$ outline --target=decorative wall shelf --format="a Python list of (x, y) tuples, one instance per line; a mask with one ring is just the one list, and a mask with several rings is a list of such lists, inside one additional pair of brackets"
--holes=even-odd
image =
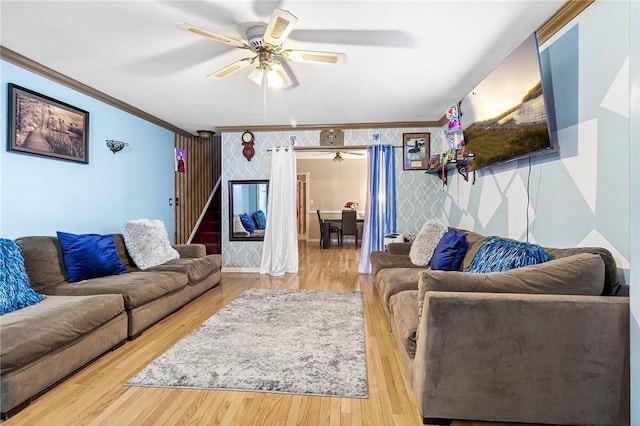
[[(475, 156), (471, 152), (465, 156), (457, 158), (452, 160), (448, 160), (447, 162), (436, 167), (433, 167), (426, 170), (425, 173), (430, 174), (437, 174), (440, 178), (444, 187), (447, 185), (447, 178), (449, 171), (453, 170), (457, 170), (459, 174), (463, 177), (465, 181), (468, 181), (468, 163), (473, 160)], [(475, 170), (474, 173), (474, 177), (473, 184), (475, 181)]]

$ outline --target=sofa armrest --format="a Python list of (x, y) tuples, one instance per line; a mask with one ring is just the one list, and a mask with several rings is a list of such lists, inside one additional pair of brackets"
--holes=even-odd
[(388, 253), (393, 254), (403, 254), (407, 255), (410, 253), (411, 243), (391, 243), (387, 245), (387, 249)]
[(198, 258), (206, 256), (206, 246), (203, 244), (197, 244), (193, 243), (191, 244), (179, 244), (173, 245), (173, 248), (179, 252), (181, 258)]
[(456, 419), (469, 419), (532, 423), (571, 424), (629, 424), (629, 298), (595, 296), (428, 291), (425, 296), (423, 315), (420, 319), (416, 354), (414, 359), (413, 386), (416, 400), (424, 417)]

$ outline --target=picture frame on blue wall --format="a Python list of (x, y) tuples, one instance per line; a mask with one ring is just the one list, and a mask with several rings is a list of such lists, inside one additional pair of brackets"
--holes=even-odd
[(429, 166), (430, 154), (430, 133), (403, 133), (403, 170), (427, 170)]
[(9, 100), (8, 151), (88, 164), (88, 150), (89, 112), (50, 97), (11, 83), (8, 86)]

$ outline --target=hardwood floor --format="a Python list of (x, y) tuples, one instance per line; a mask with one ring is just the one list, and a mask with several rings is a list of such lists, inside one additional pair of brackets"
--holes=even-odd
[[(357, 274), (359, 251), (350, 246), (325, 250), (319, 248), (317, 242), (300, 242), (299, 274), (280, 277), (242, 273), (224, 273), (221, 284), (144, 332), (141, 336), (108, 353), (68, 378), (35, 400), (30, 405), (7, 420), (6, 425), (237, 425), (370, 425), (381, 426), (422, 424), (420, 415), (412, 397), (398, 358), (387, 320), (374, 289), (371, 276)], [(364, 296), (369, 393), (369, 399), (354, 399), (244, 392), (155, 388), (123, 386), (128, 379), (247, 288), (290, 288), (332, 290), (361, 290)], [(454, 426), (472, 426), (472, 422), (454, 422)]]

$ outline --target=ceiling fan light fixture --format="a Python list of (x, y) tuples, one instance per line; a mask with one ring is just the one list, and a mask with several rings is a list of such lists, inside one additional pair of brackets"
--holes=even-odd
[(263, 70), (259, 67), (256, 67), (248, 76), (249, 79), (257, 85), (262, 85), (264, 74)]
[(275, 88), (279, 88), (283, 86), (285, 81), (281, 75), (274, 69), (270, 69), (266, 74), (266, 78), (268, 87)]

